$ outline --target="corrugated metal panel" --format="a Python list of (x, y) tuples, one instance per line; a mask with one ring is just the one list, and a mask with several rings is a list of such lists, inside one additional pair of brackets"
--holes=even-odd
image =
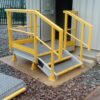
[[(38, 11), (42, 10), (40, 8), (40, 0), (26, 0), (26, 7), (27, 9), (31, 9), (40, 10)], [(40, 38), (40, 19), (38, 19), (38, 35)], [(29, 14), (27, 14), (27, 24), (29, 27), (30, 23)], [(27, 29), (27, 31), (31, 31), (29, 30)]]
[[(80, 17), (84, 19), (94, 25), (92, 26), (94, 27), (93, 30), (93, 38), (92, 45), (92, 49), (100, 50), (100, 43), (99, 45), (100, 41), (100, 27), (99, 29), (100, 25), (100, 0), (73, 0), (73, 9), (78, 11)], [(85, 35), (85, 40), (87, 43), (87, 39), (88, 33), (87, 35), (88, 30), (86, 28)], [(77, 31), (79, 32), (77, 33), (80, 33), (80, 25), (77, 26), (79, 26)], [(77, 35), (80, 36), (79, 34)]]

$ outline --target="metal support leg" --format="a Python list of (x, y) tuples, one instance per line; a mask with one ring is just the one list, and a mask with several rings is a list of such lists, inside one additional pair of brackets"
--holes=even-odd
[(53, 74), (52, 73), (49, 77), (50, 82), (51, 81), (55, 81), (56, 79), (55, 75)]
[(17, 59), (15, 53), (12, 58), (12, 60), (14, 63)]
[(51, 35), (52, 33), (51, 44), (53, 50), (52, 49), (51, 52), (51, 74), (49, 78), (50, 81), (55, 81), (56, 79), (55, 80), (54, 69), (54, 62), (55, 58), (54, 60), (54, 55), (53, 51), (55, 49), (55, 31), (53, 27), (52, 26), (51, 33), (52, 31)]
[(33, 63), (32, 62), (31, 70), (36, 70), (37, 68), (37, 64)]
[(32, 68), (30, 69), (35, 70), (37, 68), (37, 64), (38, 56), (38, 41), (36, 37), (38, 37), (37, 32), (37, 15), (34, 15), (34, 63), (32, 64)]

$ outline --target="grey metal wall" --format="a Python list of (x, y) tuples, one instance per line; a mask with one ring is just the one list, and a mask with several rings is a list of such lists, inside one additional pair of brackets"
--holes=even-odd
[[(92, 49), (100, 50), (100, 0), (73, 0), (73, 9), (78, 11), (80, 17), (84, 19), (92, 24), (93, 24), (93, 34), (92, 45)], [(88, 31), (86, 28), (85, 35), (85, 40), (87, 43), (87, 35), (88, 37), (87, 31)], [(78, 25), (79, 27), (77, 31), (78, 31), (78, 36), (80, 37), (79, 33), (80, 35), (80, 25)]]

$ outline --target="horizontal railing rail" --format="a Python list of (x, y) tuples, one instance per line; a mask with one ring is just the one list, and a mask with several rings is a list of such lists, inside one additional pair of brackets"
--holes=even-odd
[[(35, 63), (37, 63), (39, 55), (38, 52), (38, 46), (37, 48), (38, 42), (40, 42), (50, 50), (51, 54), (51, 72), (50, 79), (53, 80), (54, 80), (54, 70), (55, 58), (54, 60), (55, 55), (57, 55), (59, 60), (63, 60), (62, 59), (63, 46), (60, 44), (63, 44), (63, 29), (58, 26), (46, 17), (39, 12), (40, 11), (34, 10), (30, 10), (14, 9), (6, 9), (8, 22), (8, 26), (9, 40), (9, 45), (10, 49), (14, 48), (12, 46), (13, 41), (14, 43), (13, 39), (13, 35), (12, 37), (13, 31), (14, 31), (27, 34), (32, 35), (33, 35), (34, 41), (34, 55)], [(29, 25), (30, 29), (31, 27), (30, 32), (25, 31), (18, 29), (14, 27), (12, 27), (12, 13), (26, 13), (30, 14), (30, 27)], [(51, 46), (47, 45), (43, 40), (40, 40), (42, 39), (38, 37), (37, 32), (37, 28), (38, 24), (36, 23), (38, 23), (37, 19), (39, 18), (49, 25), (51, 28)], [(58, 31), (59, 33), (59, 43), (58, 50), (56, 50), (55, 45), (55, 31)], [(18, 28), (22, 28), (21, 26)], [(25, 26), (26, 28), (28, 27), (26, 26)]]
[(92, 25), (78, 16), (72, 12), (70, 11), (64, 11), (64, 13), (69, 15), (75, 19), (81, 22), (82, 23), (83, 23), (89, 26), (90, 27), (92, 27)]
[[(17, 13), (31, 13), (35, 14), (40, 17), (43, 21), (47, 23), (51, 26), (52, 26), (56, 29), (60, 31), (64, 30), (58, 26), (53, 22), (49, 19), (43, 15), (37, 10), (30, 10), (16, 9), (7, 9), (4, 11), (8, 12)], [(20, 25), (20, 27), (21, 27), (21, 26)]]
[[(91, 49), (92, 37), (93, 26), (89, 23), (81, 18), (71, 11), (63, 11), (65, 15), (65, 19), (64, 32), (64, 49), (65, 49), (68, 47), (66, 46), (67, 42), (67, 37), (68, 35), (73, 38), (80, 43), (80, 59), (82, 62), (83, 56), (83, 48), (85, 45), (88, 49), (89, 51)], [(75, 29), (74, 34), (71, 32), (72, 33), (67, 32), (69, 31), (68, 26), (68, 16), (72, 17), (74, 21), (73, 29)], [(82, 26), (81, 31), (81, 35), (80, 33), (81, 37), (80, 39), (76, 37), (78, 36), (75, 35), (77, 31), (76, 32), (77, 28), (77, 22), (80, 22)], [(85, 43), (84, 40), (85, 31), (85, 27), (87, 27), (89, 29), (88, 42), (89, 43)]]
[(5, 9), (6, 12), (19, 13), (32, 13), (34, 11), (36, 10), (32, 10), (28, 9), (29, 10), (25, 9)]

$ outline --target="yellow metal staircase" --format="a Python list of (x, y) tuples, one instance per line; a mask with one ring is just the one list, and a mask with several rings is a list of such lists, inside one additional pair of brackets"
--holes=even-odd
[[(83, 64), (82, 61), (83, 45), (84, 45), (90, 50), (92, 34), (92, 25), (88, 23), (80, 18), (75, 14), (71, 11), (64, 11), (65, 15), (65, 26), (64, 31), (63, 33), (63, 29), (58, 26), (54, 23), (39, 12), (40, 11), (34, 10), (27, 10), (7, 9), (6, 12), (7, 12), (8, 24), (9, 45), (9, 48), (12, 53), (13, 51), (14, 57), (13, 55), (13, 60), (16, 61), (16, 55), (17, 55), (26, 59), (32, 61), (32, 65), (31, 69), (33, 70), (38, 67), (48, 76), (51, 81), (54, 81), (56, 78), (57, 77), (69, 71), (81, 66)], [(39, 18), (46, 23), (51, 27), (51, 41), (49, 42), (45, 42), (39, 38), (37, 34), (38, 18)], [(12, 13), (28, 13), (30, 16), (30, 27), (28, 26), (21, 26), (13, 27), (12, 24)], [(73, 28), (76, 30), (76, 25), (78, 20), (81, 24), (82, 22), (82, 28), (81, 39), (78, 39), (76, 35), (76, 31), (74, 35), (69, 33), (68, 30), (69, 30), (67, 27), (68, 21), (68, 17), (69, 15), (74, 18), (74, 24), (75, 24)], [(80, 59), (79, 59), (73, 55), (67, 50), (68, 44), (67, 37), (68, 35), (72, 38), (74, 42), (70, 42), (70, 46), (71, 45), (74, 43), (74, 47), (76, 42), (77, 40), (80, 44)], [(22, 34), (27, 34), (31, 37), (15, 40), (14, 40), (13, 36), (13, 32), (24, 33)], [(88, 44), (84, 43), (84, 30), (87, 25), (89, 29), (90, 30)], [(55, 32), (58, 31), (59, 35), (59, 38), (56, 42), (55, 36)], [(30, 28), (30, 31), (26, 31), (22, 30), (24, 28)]]

